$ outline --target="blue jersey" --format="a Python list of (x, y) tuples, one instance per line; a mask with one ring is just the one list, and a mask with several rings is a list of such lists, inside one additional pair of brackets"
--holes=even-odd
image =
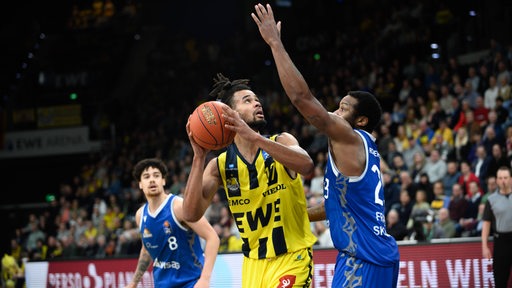
[(153, 259), (153, 275), (155, 287), (193, 287), (199, 278), (201, 273), (204, 262), (204, 255), (198, 235), (182, 226), (176, 219), (172, 207), (174, 199), (179, 196), (169, 195), (159, 208), (153, 213), (149, 213), (147, 204), (144, 205), (140, 225), (140, 230), (142, 237), (142, 243)]
[(324, 180), (324, 192), (326, 216), (328, 221), (334, 246), (342, 253), (377, 265), (386, 266), (394, 265), (399, 259), (398, 248), (395, 239), (386, 232), (384, 204), (384, 194), (380, 171), (380, 157), (373, 137), (368, 133), (362, 130), (355, 130), (361, 137), (365, 146), (366, 155), (366, 166), (362, 174), (357, 177), (347, 177), (339, 172), (332, 158), (331, 151), (329, 151)]

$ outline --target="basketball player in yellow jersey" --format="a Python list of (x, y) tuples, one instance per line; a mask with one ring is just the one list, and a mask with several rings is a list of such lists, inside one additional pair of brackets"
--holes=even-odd
[(242, 271), (242, 287), (247, 288), (262, 287), (310, 287), (313, 270), (312, 247), (317, 238), (311, 233), (301, 175), (312, 173), (314, 166), (312, 159), (291, 134), (284, 132), (267, 138), (258, 132), (266, 123), (261, 103), (249, 86), (246, 79), (232, 81), (218, 73), (211, 95), (226, 104), (233, 109), (226, 108), (223, 115), (231, 125), (225, 126), (237, 133), (233, 143), (216, 158), (212, 159), (204, 169), (207, 152), (194, 141), (188, 123), (187, 130), (194, 152), (194, 156), (188, 182), (194, 185), (184, 197), (183, 208), (186, 221), (195, 221), (202, 216), (220, 185), (224, 188), (231, 213), (237, 226), (243, 241), (242, 249), (244, 256)]

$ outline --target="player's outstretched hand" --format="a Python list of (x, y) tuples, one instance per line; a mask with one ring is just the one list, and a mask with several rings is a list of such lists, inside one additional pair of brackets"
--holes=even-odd
[(272, 46), (272, 44), (280, 42), (281, 28), (281, 20), (276, 23), (271, 6), (268, 4), (265, 6), (261, 4), (257, 4), (255, 7), (255, 13), (251, 13), (251, 16), (257, 25), (259, 29), (261, 35), (264, 40), (268, 45)]

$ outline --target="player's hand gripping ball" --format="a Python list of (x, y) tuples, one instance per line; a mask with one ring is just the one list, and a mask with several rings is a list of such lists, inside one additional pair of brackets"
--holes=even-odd
[(218, 101), (209, 101), (201, 104), (195, 109), (190, 118), (190, 130), (195, 141), (203, 148), (211, 150), (219, 150), (231, 144), (236, 134), (234, 131), (228, 129), (224, 126), (225, 120), (222, 116), (223, 111), (222, 107), (227, 105)]

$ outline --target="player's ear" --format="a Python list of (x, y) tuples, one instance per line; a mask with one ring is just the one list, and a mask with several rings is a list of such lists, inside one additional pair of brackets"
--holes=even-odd
[(366, 127), (368, 124), (368, 117), (366, 116), (358, 116), (355, 121), (356, 126), (359, 127)]

